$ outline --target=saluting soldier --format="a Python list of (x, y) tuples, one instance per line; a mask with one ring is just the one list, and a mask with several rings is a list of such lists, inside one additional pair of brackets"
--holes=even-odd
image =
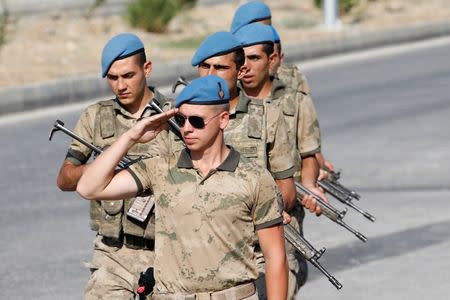
[[(284, 246), (284, 236), (281, 212), (282, 201), (279, 190), (269, 172), (250, 161), (224, 142), (224, 131), (229, 121), (229, 104), (230, 96), (226, 81), (216, 76), (207, 76), (193, 80), (178, 96), (175, 103), (176, 108), (159, 115), (141, 120), (94, 161), (81, 178), (76, 190), (86, 199), (118, 199), (136, 196), (150, 188), (155, 194), (156, 227), (155, 289), (153, 299), (258, 299), (254, 283), (258, 275), (254, 249), (258, 240), (266, 260), (267, 291), (269, 299), (286, 299), (287, 281), (287, 265)], [(133, 165), (128, 169), (115, 173), (115, 167), (121, 158), (137, 143), (147, 143), (159, 133), (167, 120), (174, 115), (181, 132), (186, 148), (165, 157), (148, 158)]]
[[(92, 261), (88, 264), (91, 274), (85, 290), (85, 299), (135, 299), (139, 274), (154, 263), (154, 214), (140, 215), (142, 205), (152, 205), (150, 197), (137, 199), (133, 198), (117, 201), (91, 201), (90, 220), (92, 230), (98, 232), (94, 242), (94, 251)], [(116, 98), (91, 104), (82, 114), (75, 127), (75, 133), (87, 141), (101, 148), (109, 147), (122, 134), (134, 125), (139, 118), (148, 116), (155, 112), (144, 109), (152, 98), (163, 104), (166, 99), (153, 87), (148, 87), (146, 81), (152, 70), (151, 61), (147, 61), (143, 43), (135, 34), (124, 33), (115, 36), (108, 41), (103, 50), (101, 62), (102, 68), (102, 77), (105, 77)], [(58, 187), (64, 191), (74, 191), (81, 176), (90, 164), (88, 161), (93, 151), (76, 140), (72, 140), (65, 160), (60, 170), (57, 180)], [(128, 150), (128, 155), (132, 158), (138, 158), (142, 155), (150, 155), (153, 151), (153, 143), (138, 144)]]

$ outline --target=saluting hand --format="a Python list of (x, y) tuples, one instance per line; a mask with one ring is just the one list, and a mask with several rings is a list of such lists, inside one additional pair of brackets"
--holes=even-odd
[(178, 109), (172, 109), (167, 111), (150, 117), (146, 117), (137, 122), (127, 133), (130, 139), (136, 143), (146, 143), (154, 139), (161, 131), (167, 127), (167, 121), (177, 113)]

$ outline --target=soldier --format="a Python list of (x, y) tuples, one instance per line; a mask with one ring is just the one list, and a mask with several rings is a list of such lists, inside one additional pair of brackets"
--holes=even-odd
[[(288, 140), (286, 124), (279, 108), (271, 103), (248, 97), (238, 86), (237, 81), (243, 78), (246, 68), (244, 64), (245, 56), (241, 43), (230, 32), (217, 32), (207, 37), (199, 46), (192, 59), (191, 64), (198, 67), (199, 76), (216, 75), (226, 80), (231, 93), (230, 108), (230, 121), (225, 131), (225, 140), (242, 154), (270, 171), (283, 194), (285, 211), (290, 212), (295, 205), (295, 189), (292, 178), (295, 163), (292, 149), (296, 147)], [(264, 299), (264, 262), (259, 254), (260, 278), (257, 283), (258, 292)], [(290, 268), (295, 269), (296, 262), (295, 251), (291, 246), (287, 244), (287, 254), (289, 265), (295, 265)], [(293, 274), (289, 273), (290, 285), (295, 282)], [(315, 205), (308, 196), (309, 205)]]
[[(133, 204), (142, 204), (152, 200), (147, 198), (112, 201), (92, 201), (90, 213), (92, 229), (98, 233), (94, 241), (94, 252), (92, 261), (88, 266), (92, 272), (85, 291), (85, 299), (134, 299), (140, 272), (145, 271), (146, 266), (153, 265), (154, 255), (154, 216), (152, 212), (149, 216), (141, 215), (139, 221), (134, 215), (126, 213), (134, 210)], [(150, 115), (153, 111), (143, 110), (152, 98), (157, 99), (160, 103), (165, 101), (164, 97), (153, 87), (147, 87), (146, 80), (152, 70), (151, 61), (147, 61), (144, 46), (140, 39), (135, 34), (125, 33), (114, 36), (105, 46), (102, 55), (102, 77), (106, 77), (108, 83), (116, 99), (101, 101), (90, 106), (83, 112), (75, 128), (75, 133), (94, 145), (104, 148), (110, 145), (124, 132), (133, 126), (139, 118)], [(90, 149), (74, 139), (71, 144), (57, 179), (57, 186), (64, 191), (74, 191), (81, 176), (90, 164), (88, 160), (92, 153)], [(135, 145), (127, 154), (133, 158), (138, 158), (143, 154), (152, 152), (152, 143)]]
[[(282, 51), (280, 39), (278, 34), (274, 27), (271, 27), (275, 35), (275, 51), (278, 55), (274, 64), (271, 70), (271, 75), (280, 79), (290, 88), (299, 90), (304, 96), (308, 110), (316, 112), (312, 101), (310, 88), (306, 78), (296, 65), (284, 63), (284, 54)], [(272, 25), (272, 21), (271, 10), (266, 4), (261, 1), (248, 1), (248, 2), (240, 6), (235, 13), (232, 22), (230, 31), (234, 33), (245, 25), (253, 23), (261, 23), (267, 25)], [(334, 167), (333, 164), (326, 160), (321, 151), (319, 151), (314, 154), (320, 167), (320, 178), (326, 177), (326, 170), (334, 171)], [(313, 129), (320, 138), (320, 131), (318, 123), (316, 124)]]
[[(270, 26), (255, 23), (241, 27), (235, 34), (243, 45), (246, 58), (246, 64), (247, 71), (241, 80), (244, 92), (249, 96), (260, 101), (269, 102), (278, 107), (283, 115), (288, 126), (288, 136), (294, 143), (294, 148), (299, 162), (298, 169), (302, 172), (301, 181), (303, 185), (317, 194), (323, 196), (322, 192), (316, 187), (316, 181), (318, 174), (318, 165), (314, 154), (320, 150), (320, 136), (311, 128), (316, 128), (315, 111), (309, 111), (301, 99), (302, 95), (286, 86), (283, 82), (270, 76), (270, 70), (276, 62), (277, 54), (274, 50), (274, 36)], [(297, 259), (290, 261), (290, 280), (289, 299), (293, 298), (301, 283), (306, 277), (306, 261), (296, 253)], [(301, 231), (300, 225), (304, 215), (303, 207), (297, 204), (290, 213), (296, 217), (291, 224)], [(307, 205), (310, 211), (320, 215), (320, 207)], [(297, 174), (297, 181), (300, 174)]]
[[(281, 196), (269, 172), (251, 162), (231, 147), (225, 145), (223, 137), (229, 118), (229, 104), (230, 94), (224, 80), (215, 76), (207, 76), (193, 80), (177, 98), (175, 104), (177, 108), (151, 118), (145, 118), (124, 134), (110, 147), (93, 162), (80, 179), (77, 190), (86, 199), (117, 199), (133, 196), (151, 188), (155, 194), (156, 228), (155, 288), (153, 298), (157, 300), (174, 299), (257, 299), (254, 282), (258, 275), (254, 258), (254, 246), (258, 239), (266, 259), (267, 289), (269, 299), (286, 299), (287, 279), (287, 268), (281, 212)], [(163, 157), (148, 158), (133, 165), (128, 169), (115, 174), (115, 166), (134, 144), (149, 142), (161, 131), (164, 123), (174, 115), (187, 148), (180, 152)]]

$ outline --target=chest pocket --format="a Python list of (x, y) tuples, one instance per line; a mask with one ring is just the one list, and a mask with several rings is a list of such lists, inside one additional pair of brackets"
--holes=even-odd
[(248, 107), (248, 111), (249, 119), (247, 133), (248, 133), (248, 137), (254, 138), (261, 139), (263, 135), (262, 133), (264, 128), (264, 107), (262, 103), (261, 104), (249, 103)]
[(298, 103), (296, 103), (296, 99), (293, 95), (285, 94), (279, 99), (283, 114), (285, 122), (288, 128), (288, 134), (291, 141), (296, 141), (297, 125), (297, 120), (298, 116), (297, 112), (298, 108)]
[(99, 125), (100, 125), (100, 134), (103, 139), (106, 139), (114, 136), (115, 134), (115, 118), (113, 106), (110, 104), (106, 104), (108, 105), (103, 105), (100, 107), (99, 116), (101, 121)]

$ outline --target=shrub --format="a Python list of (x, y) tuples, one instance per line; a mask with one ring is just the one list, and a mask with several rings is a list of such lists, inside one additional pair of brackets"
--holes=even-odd
[(9, 12), (6, 2), (6, 0), (1, 0), (0, 3), (1, 9), (2, 7), (2, 14), (0, 14), (0, 46), (2, 46), (6, 41), (7, 28), (8, 24)]
[(164, 32), (169, 22), (177, 13), (180, 10), (187, 5), (193, 5), (196, 0), (133, 0), (128, 6), (126, 14), (126, 17), (132, 26), (144, 29), (144, 30), (152, 32)]
[[(358, 5), (361, 0), (339, 0), (339, 9), (341, 13), (348, 13), (354, 6)], [(322, 8), (322, 2), (325, 0), (314, 0), (316, 6), (320, 8)]]

